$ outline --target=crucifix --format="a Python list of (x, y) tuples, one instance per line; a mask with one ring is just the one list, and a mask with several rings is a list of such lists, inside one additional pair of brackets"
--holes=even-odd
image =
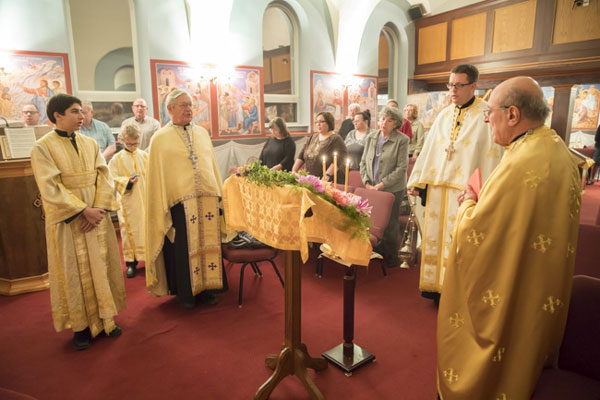
[(445, 151), (447, 154), (446, 158), (449, 162), (451, 159), (452, 155), (455, 151), (455, 149), (453, 145), (453, 142), (451, 142), (449, 146), (445, 149)]

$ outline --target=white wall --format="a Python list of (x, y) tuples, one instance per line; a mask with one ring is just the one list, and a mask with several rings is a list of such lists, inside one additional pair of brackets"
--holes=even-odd
[[(190, 0), (191, 40), (185, 0), (134, 0), (137, 43), (138, 70), (141, 84), (138, 92), (148, 101), (152, 115), (152, 101), (150, 59), (213, 63), (217, 64), (224, 61), (230, 65), (262, 66), (262, 26), (264, 11), (272, 0)], [(336, 38), (335, 32), (342, 33), (346, 28), (341, 24), (350, 23), (348, 9), (342, 13), (341, 7), (352, 7), (354, 3), (362, 0), (343, 1), (337, 0), (288, 0), (280, 2), (289, 7), (295, 15), (298, 23), (299, 51), (298, 69), (300, 106), (299, 119), (301, 124), (310, 125), (310, 70), (337, 72), (339, 67), (338, 50), (343, 37)], [(0, 0), (0, 33), (3, 47), (10, 49), (69, 53), (72, 60), (65, 8), (68, 0)], [(405, 97), (409, 66), (414, 64), (414, 48), (409, 46), (409, 38), (414, 36), (414, 28), (406, 16), (407, 0), (370, 0), (368, 8), (360, 8), (359, 17), (365, 19), (364, 27), (356, 27), (363, 32), (356, 35), (359, 39), (348, 47), (355, 54), (356, 64), (352, 73), (377, 75), (377, 47), (380, 29), (388, 22), (395, 23), (400, 35), (400, 70), (396, 80), (399, 84), (397, 90), (401, 102)], [(226, 60), (216, 53), (221, 51), (228, 56)], [(110, 17), (104, 22), (109, 30)]]
[(122, 0), (103, 0), (99, 2), (95, 0), (70, 0), (69, 2), (75, 49), (75, 54), (77, 66), (78, 90), (96, 90), (94, 81), (96, 66), (102, 57), (114, 50), (125, 47), (132, 47), (132, 37), (128, 1)]
[(70, 48), (65, 14), (62, 0), (29, 0), (25, 1), (5, 0), (0, 0), (0, 35), (1, 41), (0, 48), (7, 50), (19, 50), (68, 53)]
[[(396, 28), (399, 42), (397, 58), (398, 70), (394, 78), (396, 98), (403, 106), (407, 95), (407, 85), (409, 66), (412, 63), (414, 71), (414, 47), (409, 42), (409, 31), (414, 38), (414, 26), (406, 14), (407, 3), (403, 9), (396, 2), (389, 0), (383, 0), (377, 4), (367, 21), (360, 44), (357, 63), (357, 72), (359, 73), (376, 76), (378, 72), (378, 46), (379, 36), (382, 29), (387, 23), (393, 24)], [(394, 73), (390, 70), (390, 74)]]

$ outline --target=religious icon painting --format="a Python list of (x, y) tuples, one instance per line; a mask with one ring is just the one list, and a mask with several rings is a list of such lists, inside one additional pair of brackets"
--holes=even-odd
[(545, 124), (546, 126), (550, 127), (553, 112), (554, 92), (555, 91), (554, 87), (550, 86), (544, 86), (546, 87), (542, 87), (542, 90), (545, 98), (551, 110), (551, 111), (546, 119)]
[(377, 78), (373, 76), (367, 76), (353, 75), (353, 84), (348, 87), (348, 105), (355, 103), (360, 105), (360, 110), (362, 111), (369, 110), (371, 117), (370, 129), (376, 129), (377, 125)]
[(600, 84), (585, 84), (577, 87), (577, 91), (575, 95), (574, 105), (571, 130), (593, 131), (597, 130), (600, 104)]
[(219, 136), (238, 136), (259, 135), (264, 134), (263, 95), (263, 75), (262, 68), (239, 66), (234, 69), (227, 78), (220, 78), (217, 86), (218, 100), (218, 118)]
[(50, 124), (46, 114), (46, 105), (49, 98), (56, 94), (63, 93), (72, 94), (68, 57), (66, 53), (56, 53), (21, 51), (0, 51), (0, 114), (10, 120), (22, 120), (21, 111), (25, 104), (34, 104), (40, 113), (40, 124)]
[(314, 125), (317, 114), (323, 111), (329, 112), (334, 116), (336, 133), (340, 129), (342, 122), (346, 117), (347, 113), (347, 107), (344, 107), (344, 96), (345, 88), (340, 74), (334, 73), (315, 71), (311, 71), (311, 104), (312, 116), (311, 125), (312, 127), (311, 132), (316, 132)]
[(418, 118), (426, 130), (430, 129), (431, 126), (442, 109), (451, 104), (451, 100), (448, 91), (443, 91), (439, 92), (430, 92), (407, 95), (407, 104), (415, 104), (418, 108)]
[(154, 116), (163, 126), (170, 122), (170, 117), (167, 111), (166, 99), (169, 93), (174, 90), (179, 89), (185, 90), (192, 97), (193, 117), (193, 123), (203, 127), (210, 133), (212, 132), (211, 113), (211, 83), (209, 77), (203, 72), (202, 68), (197, 68), (183, 62), (159, 60), (151, 60), (152, 85)]

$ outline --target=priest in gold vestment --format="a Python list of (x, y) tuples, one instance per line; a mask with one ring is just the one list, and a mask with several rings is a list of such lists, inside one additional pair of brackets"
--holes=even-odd
[(222, 182), (210, 136), (206, 130), (191, 123), (192, 117), (192, 100), (184, 90), (175, 90), (167, 96), (167, 108), (172, 122), (156, 132), (152, 138), (149, 149), (149, 161), (147, 173), (146, 229), (146, 281), (149, 292), (156, 296), (175, 295), (183, 308), (194, 308), (197, 300), (207, 304), (216, 304), (215, 291), (227, 289), (221, 257), (221, 225), (220, 198), (222, 191)]
[(109, 163), (109, 168), (114, 180), (116, 190), (118, 194), (119, 207), (118, 214), (122, 244), (122, 252), (127, 266), (126, 277), (133, 278), (136, 274), (137, 262), (145, 260), (145, 207), (146, 185), (146, 174), (148, 155), (144, 150), (138, 149), (141, 139), (141, 133), (137, 125), (125, 125), (122, 129), (120, 138), (124, 148), (114, 156)]
[(438, 390), (442, 400), (485, 399), (529, 400), (542, 369), (556, 362), (568, 312), (581, 202), (580, 178), (577, 167), (562, 139), (543, 123), (550, 110), (537, 83), (532, 78), (518, 77), (504, 82), (493, 91), (486, 114), (495, 142), (505, 147), (504, 156), (481, 190), (478, 201), (474, 192), (468, 188), (459, 195), (460, 204), (438, 315), (437, 345), (438, 349)]
[(458, 193), (465, 188), (469, 177), (477, 168), (481, 169), (483, 181), (487, 178), (498, 163), (502, 154), (502, 148), (494, 144), (488, 127), (483, 120), (483, 112), (487, 107), (487, 103), (474, 95), (479, 74), (477, 68), (471, 65), (466, 64), (453, 67), (448, 86), (452, 103), (440, 112), (426, 137), (424, 146), (417, 159), (408, 182), (409, 194), (414, 196), (419, 195), (422, 200), (419, 205), (417, 214), (422, 230), (421, 266), (419, 288), (425, 297), (439, 301), (451, 239), (450, 235), (456, 218)]
[(70, 329), (74, 331), (73, 343), (76, 349), (82, 350), (90, 347), (91, 339), (103, 331), (110, 337), (118, 336), (122, 330), (115, 324), (114, 317), (125, 305), (125, 292), (117, 239), (108, 211), (117, 210), (112, 178), (97, 143), (92, 139), (74, 132), (81, 126), (83, 119), (80, 100), (70, 95), (60, 94), (50, 99), (47, 106), (47, 116), (57, 127), (37, 141), (31, 153), (31, 162), (35, 178), (42, 197), (45, 219), (51, 305), (54, 325), (56, 330)]

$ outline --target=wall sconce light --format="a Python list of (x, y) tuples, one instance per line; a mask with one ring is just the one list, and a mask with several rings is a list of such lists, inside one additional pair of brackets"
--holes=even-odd
[(284, 64), (288, 64), (289, 62), (290, 61), (286, 58), (283, 58), (282, 61)]

